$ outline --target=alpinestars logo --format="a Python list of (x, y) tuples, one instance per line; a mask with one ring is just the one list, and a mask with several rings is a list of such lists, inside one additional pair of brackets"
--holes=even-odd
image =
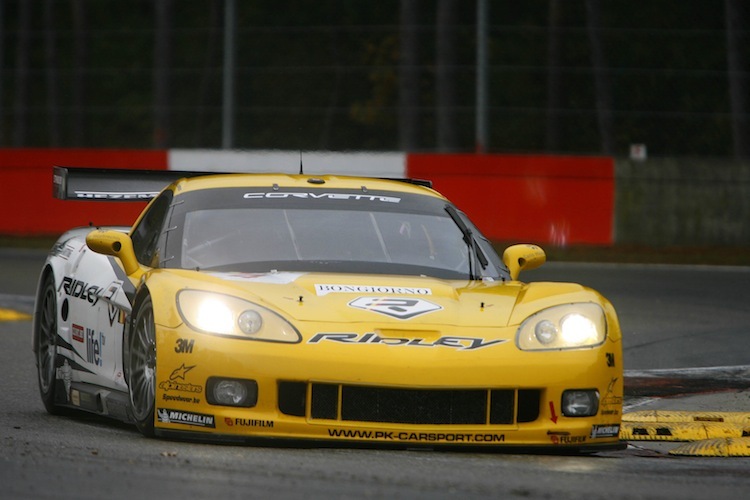
[(160, 423), (189, 425), (202, 427), (215, 428), (215, 419), (213, 415), (209, 415), (182, 411), (158, 408), (157, 413), (158, 419)]
[(371, 311), (402, 320), (410, 319), (421, 315), (440, 310), (442, 310), (442, 307), (422, 299), (383, 297), (360, 297), (348, 303), (350, 307)]

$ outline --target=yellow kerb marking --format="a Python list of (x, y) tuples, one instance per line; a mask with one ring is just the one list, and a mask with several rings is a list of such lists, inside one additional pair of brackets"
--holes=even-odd
[(0, 322), (5, 321), (19, 321), (32, 319), (30, 315), (20, 312), (8, 309), (4, 309), (0, 308)]

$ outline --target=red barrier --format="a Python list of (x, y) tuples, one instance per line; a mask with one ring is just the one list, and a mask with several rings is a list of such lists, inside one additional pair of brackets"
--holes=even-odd
[(145, 202), (117, 202), (65, 201), (53, 199), (52, 166), (63, 166), (166, 170), (167, 166), (167, 151), (60, 149), (0, 149), (0, 195), (3, 205), (3, 215), (0, 219), (0, 234), (11, 235), (56, 235), (76, 226), (84, 226), (90, 223), (97, 225), (131, 225), (145, 206)]
[(586, 157), (487, 155), (410, 154), (407, 158), (407, 173), (409, 177), (431, 179), (435, 188), (459, 206), (477, 225), (488, 238), (499, 241), (520, 241), (563, 246), (569, 244), (612, 244), (614, 211), (614, 162), (612, 158)]
[[(611, 158), (536, 156), (412, 154), (406, 156), (406, 176), (431, 179), (435, 186), (469, 215), (490, 239), (502, 241), (521, 241), (561, 245), (570, 244), (611, 244), (613, 240), (614, 180), (614, 163)], [(83, 225), (130, 225), (145, 206), (143, 202), (58, 201), (52, 197), (52, 166), (68, 166), (143, 169), (168, 169), (168, 151), (61, 149), (0, 149), (0, 195), (3, 201), (3, 215), (0, 219), (0, 234), (15, 235), (56, 235), (70, 228)]]

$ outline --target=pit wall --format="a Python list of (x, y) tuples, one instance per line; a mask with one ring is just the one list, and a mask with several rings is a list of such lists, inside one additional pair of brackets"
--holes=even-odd
[(750, 243), (750, 165), (721, 162), (680, 160), (616, 161), (611, 158), (532, 155), (468, 155), (361, 152), (349, 153), (276, 151), (164, 150), (0, 149), (0, 194), (4, 208), (0, 223), (0, 235), (29, 236), (55, 236), (72, 227), (87, 225), (130, 225), (146, 204), (142, 202), (63, 201), (52, 198), (52, 166), (63, 166), (171, 170), (189, 170), (299, 173), (301, 163), (305, 174), (328, 174), (431, 179), (435, 188), (464, 210), (489, 239), (507, 242), (520, 241), (556, 246), (630, 244), (667, 245), (742, 245)]

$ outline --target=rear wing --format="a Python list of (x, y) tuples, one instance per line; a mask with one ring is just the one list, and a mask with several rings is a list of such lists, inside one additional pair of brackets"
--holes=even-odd
[(200, 175), (215, 174), (215, 172), (191, 172), (185, 171), (151, 170), (99, 169), (63, 167), (58, 166), (53, 169), (53, 196), (58, 199), (71, 200), (114, 201), (148, 201), (158, 195), (162, 189), (178, 179)]
[[(69, 200), (114, 201), (148, 201), (155, 197), (167, 186), (173, 182), (182, 178), (220, 174), (229, 172), (186, 171), (160, 170), (139, 170), (88, 168), (78, 168), (55, 166), (53, 173), (53, 196), (58, 199)], [(385, 180), (399, 181), (431, 188), (431, 181), (415, 179), (396, 179), (390, 178)]]

